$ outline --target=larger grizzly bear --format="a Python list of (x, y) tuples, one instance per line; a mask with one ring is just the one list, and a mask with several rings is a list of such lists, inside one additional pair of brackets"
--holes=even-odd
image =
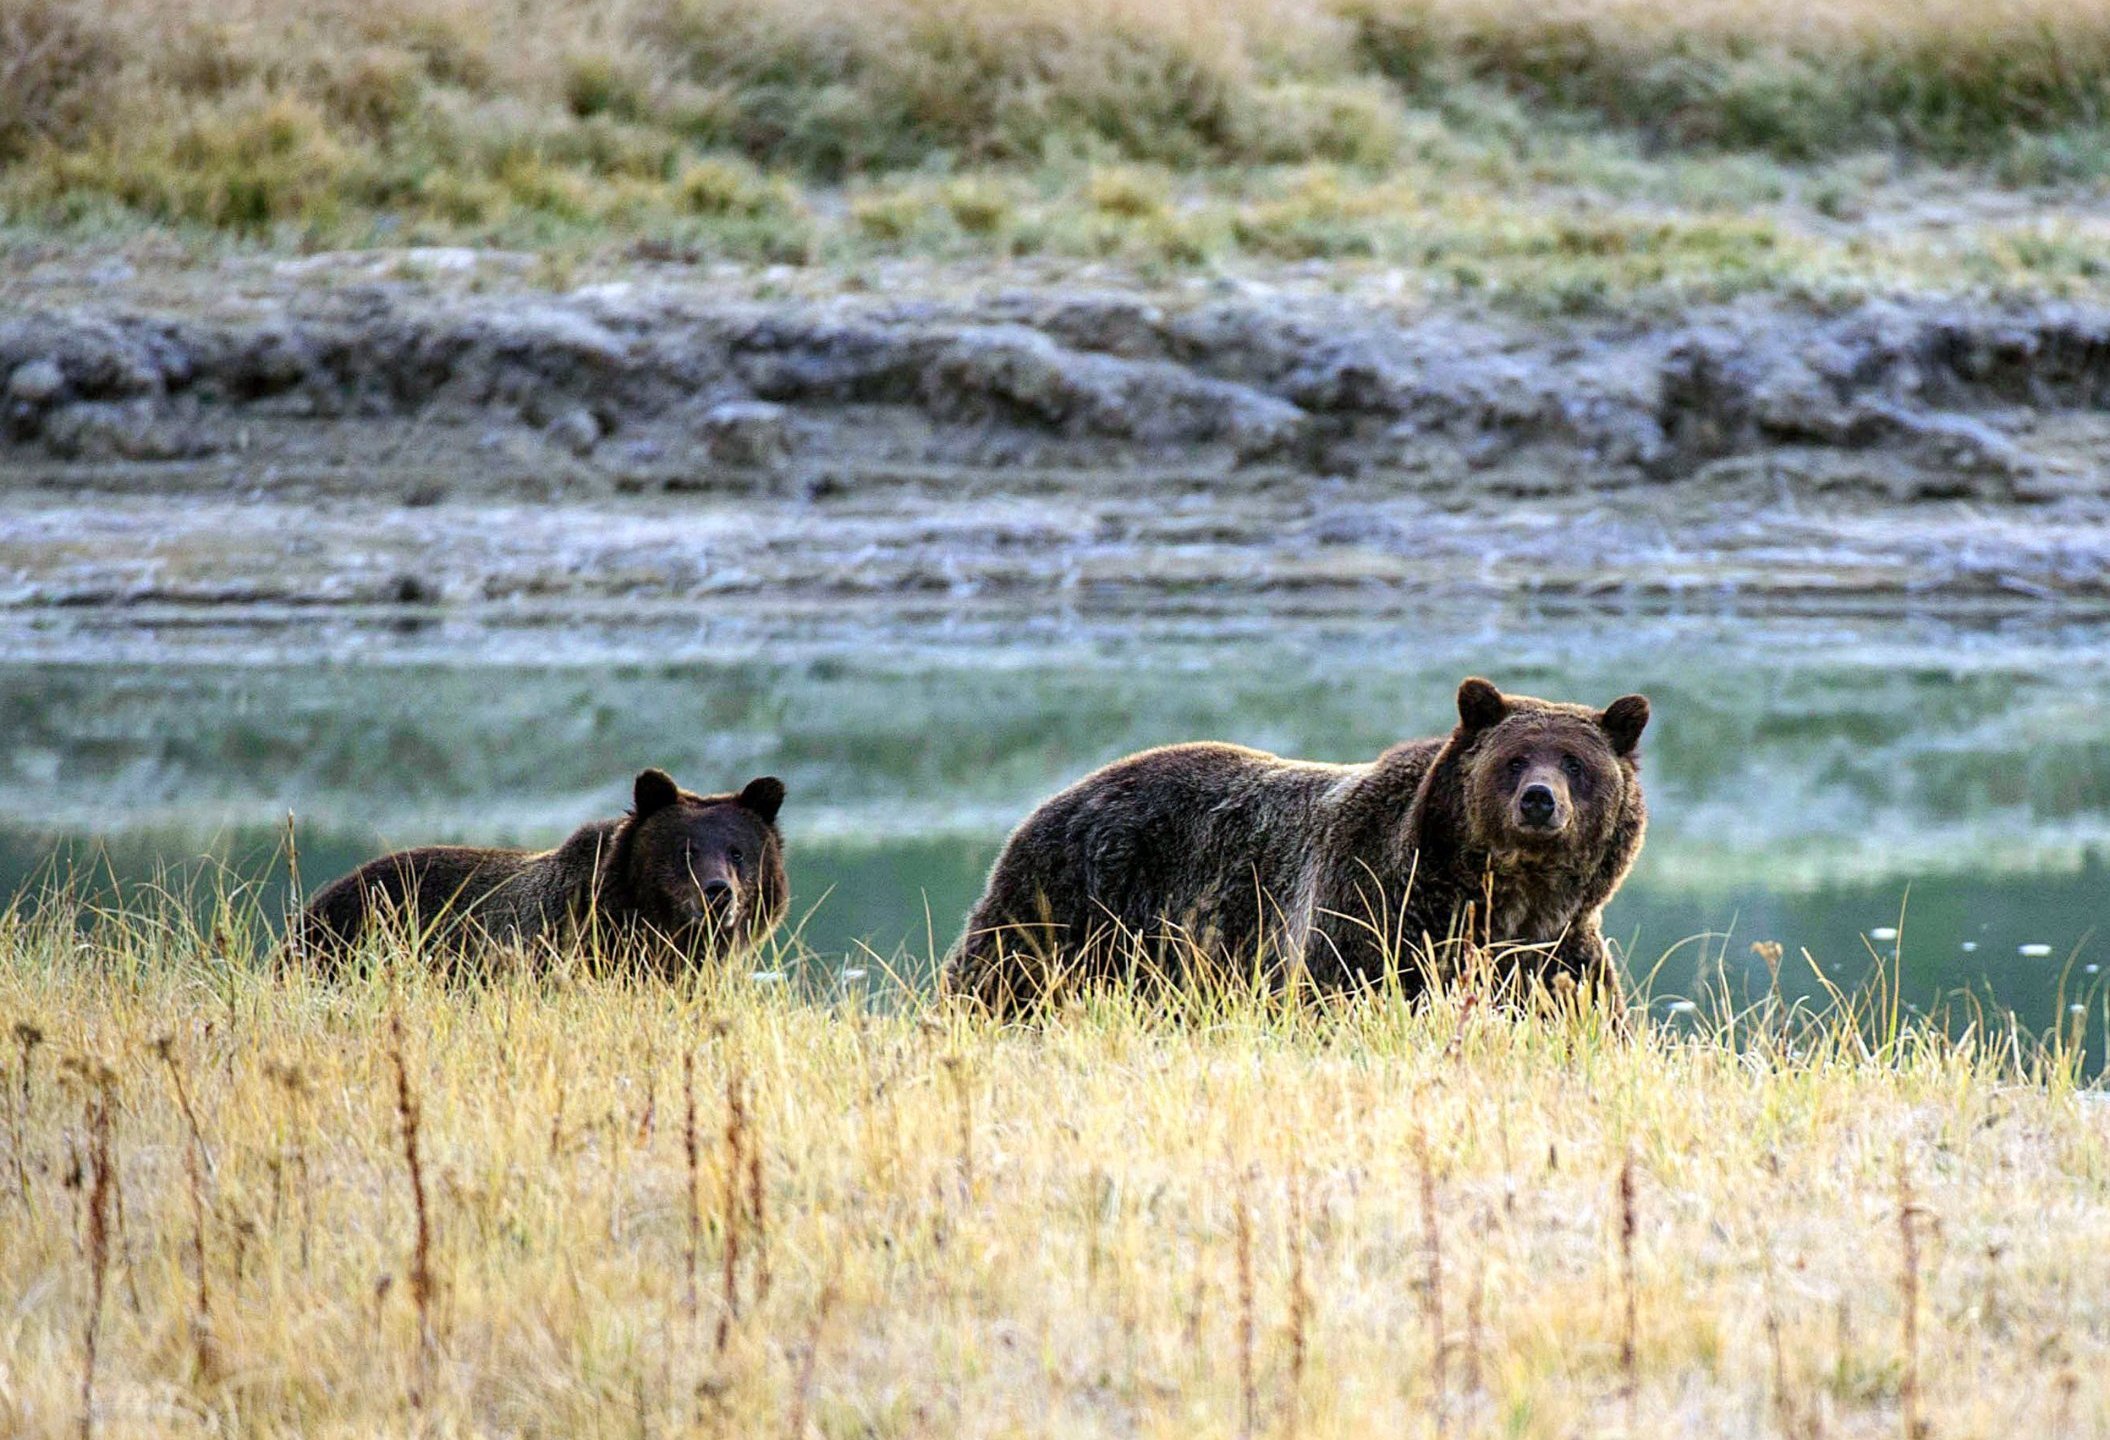
[(439, 953), (461, 955), (477, 945), (519, 946), (587, 941), (667, 971), (702, 958), (730, 959), (751, 951), (781, 922), (789, 899), (777, 820), (786, 788), (774, 777), (755, 778), (736, 794), (700, 795), (683, 790), (661, 770), (647, 768), (634, 781), (632, 809), (624, 816), (588, 823), (553, 849), (541, 852), (450, 846), (427, 847), (387, 854), (323, 888), (310, 902), (288, 936), (287, 957), (333, 966), (377, 923), (415, 927)]
[(947, 987), (998, 1009), (1040, 1003), (1054, 980), (1187, 979), (1201, 961), (1280, 983), (1297, 966), (1319, 987), (1346, 989), (1393, 979), (1411, 993), (1423, 985), (1431, 941), (1539, 947), (1518, 957), (1542, 973), (1564, 972), (1617, 993), (1617, 975), (1601, 934), (1601, 913), (1640, 851), (1646, 823), (1636, 749), (1650, 712), (1646, 698), (1629, 694), (1600, 711), (1503, 693), (1485, 679), (1467, 678), (1458, 691), (1459, 724), (1448, 737), (1399, 743), (1369, 764), (1337, 765), (1290, 760), (1225, 743), (1188, 743), (1143, 752), (1092, 773), (1040, 806), (1010, 836), (947, 964)]

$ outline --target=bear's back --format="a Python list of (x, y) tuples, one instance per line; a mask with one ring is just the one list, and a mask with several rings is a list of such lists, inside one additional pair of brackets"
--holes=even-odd
[(1244, 955), (1305, 903), (1316, 857), (1312, 844), (1336, 795), (1352, 786), (1365, 768), (1284, 759), (1267, 752), (1216, 742), (1195, 742), (1140, 752), (1091, 773), (1035, 809), (1010, 837), (949, 965), (949, 982), (971, 991), (1007, 988), (1019, 996), (1038, 987), (1034, 975), (1012, 972), (1018, 956), (1067, 952), (1089, 971), (1113, 971), (1134, 958), (1120, 952), (1178, 934), (1211, 948)]
[(532, 852), (485, 847), (431, 846), (393, 852), (375, 859), (317, 891), (302, 914), (297, 938), (301, 948), (312, 958), (333, 959), (352, 946), (368, 928), (377, 924), (400, 927), (405, 932), (437, 937), (455, 932), (471, 914), (488, 927), (517, 907), (494, 903), (508, 888), (519, 886), (535, 856)]

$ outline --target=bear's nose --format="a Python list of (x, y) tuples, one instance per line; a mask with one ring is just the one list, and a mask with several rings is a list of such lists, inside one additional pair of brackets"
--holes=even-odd
[(1526, 822), (1535, 826), (1549, 825), (1557, 810), (1557, 800), (1549, 786), (1542, 784), (1534, 784), (1524, 788), (1519, 797), (1519, 809)]
[(705, 905), (713, 914), (722, 915), (731, 908), (735, 898), (734, 887), (725, 879), (714, 879), (705, 883), (702, 888), (702, 895)]

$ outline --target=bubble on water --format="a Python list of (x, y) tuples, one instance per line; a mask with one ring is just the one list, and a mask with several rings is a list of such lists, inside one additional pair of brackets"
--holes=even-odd
[(863, 968), (846, 968), (841, 973), (841, 979), (847, 982), (861, 980), (867, 976), (867, 970)]
[(1893, 941), (1897, 939), (1900, 931), (1894, 927), (1883, 926), (1874, 928), (1869, 931), (1869, 937), (1874, 940), (1881, 941)]
[(2084, 973), (2092, 975), (2100, 972), (2101, 966), (2095, 963), (2091, 963), (2084, 966)]
[(1678, 1000), (1670, 1003), (1667, 1008), (1669, 1013), (1675, 1015), (1687, 1015), (1696, 1013), (1698, 1009), (1697, 1003), (1687, 1000)]
[(2084, 1014), (2086, 1010), (2085, 1004), (2081, 1003), (2074, 1003), (2069, 1005), (2069, 1013), (2076, 1014)]
[(781, 982), (784, 978), (784, 972), (779, 970), (753, 972), (750, 979), (758, 983), (772, 983)]
[(2049, 956), (2052, 952), (2053, 946), (2043, 943), (2033, 942), (2019, 945), (2016, 950), (2018, 954), (2025, 957), (2038, 958)]
[(1961, 942), (1960, 949), (1966, 953), (1975, 952), (1979, 947), (1978, 942), (1974, 941), (1965, 941)]

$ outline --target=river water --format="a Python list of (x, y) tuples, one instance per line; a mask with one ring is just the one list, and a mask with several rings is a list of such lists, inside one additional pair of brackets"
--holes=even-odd
[(1790, 990), (1816, 984), (1802, 951), (1843, 984), (1865, 979), (1876, 960), (1902, 960), (1906, 999), (1925, 1006), (1966, 992), (2011, 1008), (2038, 1030), (2085, 1003), (2100, 1021), (2100, 967), (2110, 956), (2110, 623), (2032, 606), (1990, 611), (1540, 607), (1510, 599), (1401, 609), (1241, 600), (1234, 610), (1158, 597), (1145, 607), (821, 604), (810, 608), (559, 607), (462, 618), (440, 609), (86, 611), (7, 620), (0, 656), (0, 887), (14, 892), (64, 858), (98, 854), (125, 880), (212, 856), (249, 875), (267, 871), (289, 810), (310, 884), (389, 847), (441, 840), (540, 845), (625, 804), (630, 775), (654, 763), (695, 789), (731, 787), (760, 772), (782, 775), (795, 913), (821, 964), (869, 964), (868, 951), (913, 971), (950, 941), (1005, 830), (1042, 796), (1096, 765), (1147, 744), (1216, 737), (1315, 759), (1367, 759), (1393, 740), (1447, 729), (1457, 680), (1481, 672), (1510, 690), (1598, 704), (1639, 689), (1655, 703), (1643, 754), (1652, 821), (1646, 852), (1606, 924), (1664, 1004), (1714, 986), (1765, 988), (1752, 942), (1784, 944)]

